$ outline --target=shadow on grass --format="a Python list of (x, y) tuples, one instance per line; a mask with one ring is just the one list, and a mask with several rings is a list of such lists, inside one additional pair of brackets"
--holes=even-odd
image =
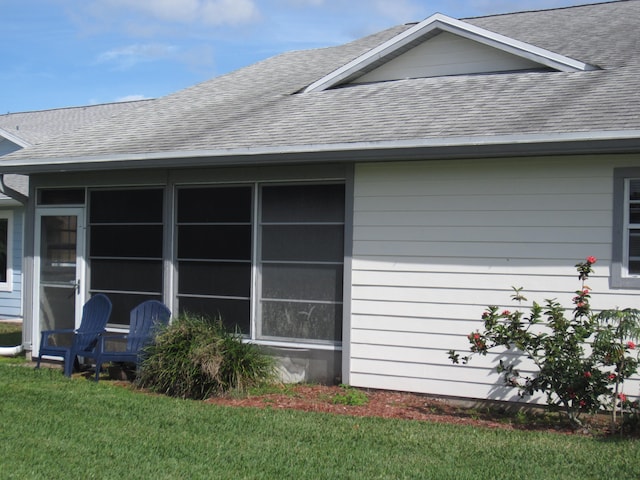
[(19, 323), (0, 323), (0, 347), (6, 346), (10, 347), (20, 345), (22, 342), (22, 325)]

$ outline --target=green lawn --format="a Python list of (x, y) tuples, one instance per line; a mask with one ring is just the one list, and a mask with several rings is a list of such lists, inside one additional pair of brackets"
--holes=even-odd
[(10, 323), (0, 322), (0, 347), (5, 346), (16, 346), (22, 344), (22, 325), (18, 323)]
[(400, 479), (404, 478), (463, 479), (509, 478), (514, 479), (595, 478), (640, 479), (640, 442), (632, 440), (601, 440), (575, 436), (485, 429), (401, 420), (370, 419), (298, 412), (224, 407), (145, 394), (104, 382), (97, 384), (83, 378), (65, 379), (59, 370), (37, 370), (1, 360), (0, 368), (0, 478), (5, 479), (151, 479)]

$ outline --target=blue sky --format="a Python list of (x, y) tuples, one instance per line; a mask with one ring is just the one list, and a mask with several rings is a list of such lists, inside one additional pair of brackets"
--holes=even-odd
[(460, 18), (533, 9), (552, 8), (597, 2), (585, 0), (460, 0), (108, 0), (0, 0), (0, 113), (17, 112), (159, 97), (285, 51), (337, 45), (397, 24), (421, 20), (437, 12)]

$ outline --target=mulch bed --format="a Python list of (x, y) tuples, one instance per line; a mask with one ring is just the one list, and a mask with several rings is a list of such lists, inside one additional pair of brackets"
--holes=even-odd
[[(543, 408), (532, 408), (514, 411), (513, 406), (509, 404), (502, 407), (492, 404), (482, 404), (476, 407), (470, 407), (460, 402), (421, 394), (404, 392), (370, 389), (356, 389), (369, 399), (365, 405), (347, 405), (335, 402), (334, 399), (345, 394), (344, 387), (313, 384), (288, 384), (269, 389), (266, 393), (253, 393), (242, 395), (233, 394), (213, 397), (203, 401), (206, 403), (225, 406), (317, 412), (358, 417), (374, 417), (400, 419), (404, 420), (443, 423), (508, 430), (520, 430), (595, 437), (619, 436), (621, 432), (612, 432), (610, 428), (610, 416), (603, 414), (593, 416), (583, 415), (584, 427), (577, 429), (573, 427), (558, 414), (549, 413)], [(130, 379), (107, 375), (101, 379), (126, 388), (131, 388)], [(623, 434), (627, 438), (640, 438), (640, 427), (632, 432)], [(93, 372), (83, 372), (77, 375), (93, 379)]]
[(508, 412), (503, 409), (488, 406), (473, 408), (465, 407), (454, 402), (413, 393), (377, 390), (361, 390), (368, 398), (366, 405), (347, 405), (334, 403), (334, 397), (344, 394), (344, 390), (337, 386), (307, 385), (288, 385), (282, 387), (280, 392), (249, 395), (242, 397), (230, 396), (209, 398), (206, 403), (229, 406), (280, 409), (290, 409), (364, 417), (376, 417), (402, 419), (417, 421), (435, 422), (512, 430), (525, 430), (596, 436), (608, 436), (609, 415), (600, 415), (584, 418), (586, 427), (576, 430), (556, 415), (550, 415), (542, 410), (532, 410), (520, 413)]

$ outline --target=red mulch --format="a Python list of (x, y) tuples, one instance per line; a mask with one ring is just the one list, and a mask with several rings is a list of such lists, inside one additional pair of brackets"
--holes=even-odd
[(334, 404), (333, 399), (337, 395), (346, 393), (343, 389), (337, 386), (307, 385), (282, 386), (281, 392), (250, 395), (240, 398), (232, 396), (216, 397), (206, 400), (209, 403), (228, 406), (281, 409), (288, 409), (367, 417), (379, 417), (486, 427), (513, 430), (530, 430), (552, 432), (565, 434), (606, 435), (609, 417), (602, 415), (585, 418), (589, 426), (577, 431), (566, 424), (556, 415), (550, 417), (542, 412), (519, 416), (490, 407), (466, 408), (451, 402), (418, 394), (378, 390), (360, 390), (370, 399), (366, 405), (352, 405)]

